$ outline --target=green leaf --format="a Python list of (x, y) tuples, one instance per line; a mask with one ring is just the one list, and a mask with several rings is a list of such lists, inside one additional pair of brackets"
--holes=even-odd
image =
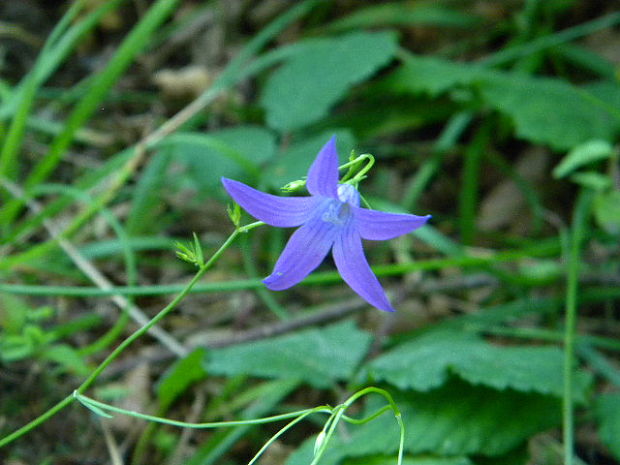
[(313, 136), (294, 142), (278, 156), (276, 161), (268, 168), (265, 178), (271, 188), (279, 189), (290, 182), (305, 178), (309, 168), (322, 146), (334, 135), (337, 137), (337, 144), (339, 153), (344, 160), (344, 154), (348, 154), (353, 147), (355, 142), (353, 136), (349, 131), (336, 129), (323, 132)]
[(610, 451), (616, 459), (620, 460), (620, 393), (604, 394), (598, 397), (595, 402), (595, 413), (599, 426), (599, 435), (601, 440)]
[[(521, 393), (511, 390), (499, 391), (454, 380), (441, 388), (427, 393), (412, 393), (405, 398), (396, 398), (397, 405), (401, 409), (407, 432), (406, 449), (409, 453), (431, 452), (442, 455), (463, 455), (478, 454), (490, 456), (503, 454), (517, 447), (534, 434), (556, 426), (560, 421), (560, 401), (549, 396)], [(362, 427), (342, 451), (349, 456), (367, 455), (372, 452), (392, 452), (397, 450), (398, 427), (388, 414)]]
[(613, 154), (613, 148), (609, 142), (602, 140), (590, 140), (573, 148), (568, 153), (553, 170), (553, 175), (556, 179), (564, 177), (581, 167), (587, 165), (610, 158)]
[[(457, 457), (466, 455), (499, 456), (517, 450), (532, 436), (558, 425), (561, 420), (560, 400), (549, 396), (531, 393), (522, 393), (511, 390), (502, 391), (471, 385), (455, 379), (439, 389), (424, 393), (412, 393), (395, 396), (395, 401), (401, 411), (406, 430), (405, 449), (408, 454), (430, 453), (442, 456)], [(346, 458), (371, 456), (377, 454), (395, 456), (398, 449), (399, 429), (392, 414), (387, 413), (366, 424), (348, 426), (346, 439), (336, 436), (331, 440), (321, 465), (334, 465)], [(305, 444), (288, 459), (287, 465), (307, 464), (309, 444)], [(374, 411), (377, 407), (376, 402), (367, 412)]]
[(335, 381), (348, 379), (365, 355), (372, 339), (368, 333), (358, 330), (351, 321), (347, 321), (326, 328), (310, 329), (293, 334), (216, 350), (210, 351), (205, 360), (205, 367), (211, 374), (232, 376), (242, 374), (270, 378), (299, 378), (318, 388), (329, 388)]
[(493, 72), (479, 65), (458, 63), (429, 57), (414, 56), (409, 58), (394, 72), (384, 80), (381, 87), (386, 91), (390, 91), (398, 93), (426, 93), (432, 96), (437, 96), (457, 86), (470, 85), (493, 76)]
[(160, 216), (163, 206), (161, 200), (161, 192), (168, 182), (167, 170), (171, 159), (170, 154), (170, 150), (159, 150), (150, 160), (146, 166), (134, 189), (130, 212), (127, 221), (127, 233), (133, 236), (136, 236), (146, 232), (152, 232), (153, 224)]
[[(380, 380), (384, 380), (403, 389), (411, 389), (426, 391), (439, 387), (447, 381), (451, 373), (473, 384), (479, 384), (498, 389), (511, 389), (527, 392), (534, 392), (562, 397), (563, 391), (563, 379), (562, 375), (563, 357), (562, 351), (556, 347), (516, 346), (499, 346), (488, 343), (471, 334), (449, 331), (443, 331), (426, 334), (398, 347), (373, 361), (367, 367), (371, 375)], [(591, 377), (580, 371), (577, 375), (576, 392), (576, 399), (584, 401)]]
[[(397, 453), (376, 455), (353, 458), (344, 458), (335, 451), (329, 451), (319, 463), (321, 465), (334, 465), (338, 463), (345, 465), (394, 465), (396, 462)], [(422, 455), (418, 456), (403, 456), (402, 465), (472, 465), (472, 463), (467, 457), (445, 457), (429, 455)], [(288, 457), (284, 465), (307, 465), (311, 463), (314, 456), (313, 447), (316, 436), (312, 436), (302, 443), (300, 447)], [(399, 437), (391, 438), (397, 442)], [(338, 444), (336, 440), (333, 445)]]
[(41, 358), (50, 361), (54, 362), (67, 372), (76, 374), (80, 376), (85, 376), (89, 374), (91, 370), (77, 350), (66, 344), (53, 344), (44, 348), (40, 353)]
[(214, 190), (219, 193), (221, 183), (219, 179), (223, 176), (239, 179), (257, 178), (260, 174), (260, 167), (275, 154), (275, 138), (273, 134), (264, 128), (249, 126), (241, 126), (212, 132), (208, 134), (190, 132), (178, 133), (169, 136), (157, 145), (159, 149), (169, 150), (172, 158), (186, 167), (183, 179), (201, 192), (207, 192), (211, 195)]
[(592, 189), (596, 191), (602, 191), (610, 188), (613, 184), (612, 179), (608, 176), (594, 171), (577, 172), (570, 177), (571, 181), (572, 181), (582, 186)]
[(163, 409), (167, 409), (179, 395), (186, 391), (188, 387), (206, 377), (206, 372), (202, 363), (206, 353), (205, 348), (198, 348), (182, 359), (178, 360), (161, 378), (157, 387), (157, 394), (160, 405)]
[(21, 335), (11, 335), (9, 334), (0, 336), (0, 359), (2, 362), (9, 363), (25, 359), (31, 357), (34, 353), (36, 349), (29, 338)]
[(438, 95), (456, 87), (465, 87), (478, 93), (484, 103), (510, 118), (514, 122), (516, 135), (532, 142), (546, 144), (558, 150), (569, 149), (592, 139), (612, 139), (620, 128), (620, 112), (596, 94), (601, 92), (611, 93), (608, 87), (600, 88), (580, 88), (558, 79), (495, 71), (479, 65), (450, 62), (434, 58), (414, 56), (406, 60), (405, 64), (384, 82), (384, 86), (396, 92), (423, 92), (433, 95)]
[(615, 190), (604, 192), (599, 192), (594, 199), (594, 214), (597, 224), (610, 233), (616, 233), (620, 232), (620, 191)]
[(397, 49), (396, 35), (392, 32), (354, 32), (339, 37), (312, 39), (296, 44), (294, 51), (284, 64), (270, 75), (262, 91), (261, 102), (266, 111), (267, 123), (272, 127), (282, 131), (288, 131), (306, 126), (324, 117), (333, 105), (344, 97), (350, 88), (366, 79), (392, 59)]
[(495, 109), (511, 117), (515, 125), (517, 136), (536, 143), (547, 144), (559, 150), (572, 148), (591, 139), (612, 139), (620, 126), (620, 121), (616, 116), (609, 113), (599, 101), (585, 91), (560, 80), (548, 78), (536, 78), (517, 75), (512, 76), (499, 76), (480, 88), (484, 98)]

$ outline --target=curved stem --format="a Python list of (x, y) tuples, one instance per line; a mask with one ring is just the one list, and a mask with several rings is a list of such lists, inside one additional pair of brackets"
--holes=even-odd
[(106, 368), (131, 344), (147, 332), (155, 325), (169, 314), (190, 292), (193, 287), (213, 265), (227, 248), (231, 245), (240, 233), (245, 233), (259, 226), (264, 225), (264, 222), (256, 222), (236, 228), (226, 241), (222, 245), (198, 271), (192, 279), (176, 297), (163, 309), (147, 323), (138, 329), (124, 340), (118, 347), (107, 356), (76, 390), (74, 394), (70, 395), (66, 397), (50, 409), (41, 415), (12, 433), (0, 439), (0, 448), (10, 443), (38, 426), (53, 416), (61, 410), (73, 402), (76, 398), (75, 393), (80, 394), (86, 391)]
[(88, 408), (94, 408), (93, 410), (107, 411), (126, 415), (154, 422), (175, 426), (197, 429), (206, 429), (222, 427), (231, 427), (243, 425), (254, 425), (270, 423), (297, 417), (301, 415), (305, 417), (310, 414), (319, 412), (330, 413), (332, 409), (326, 406), (321, 406), (313, 408), (256, 419), (215, 422), (194, 423), (174, 420), (169, 419), (128, 410), (113, 406), (82, 395), (75, 391), (72, 396)]
[[(332, 417), (326, 423), (320, 435), (320, 442), (315, 448), (315, 455), (313, 460), (310, 465), (316, 465), (325, 452), (328, 444), (335, 431), (338, 423), (343, 418), (347, 421), (355, 423), (364, 423), (372, 420), (388, 410), (392, 410), (400, 430), (400, 434), (398, 458), (397, 464), (401, 465), (404, 451), (405, 428), (400, 410), (394, 401), (392, 396), (386, 390), (371, 386), (363, 389), (350, 396), (346, 401), (333, 409)], [(389, 405), (383, 408), (371, 415), (360, 420), (355, 421), (345, 415), (346, 410), (357, 400), (362, 397), (372, 393), (378, 394), (386, 399)]]

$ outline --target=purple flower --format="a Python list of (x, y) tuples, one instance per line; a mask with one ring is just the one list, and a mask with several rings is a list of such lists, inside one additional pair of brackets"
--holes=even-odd
[(264, 193), (237, 181), (222, 178), (225, 189), (236, 202), (255, 218), (275, 227), (300, 227), (292, 235), (277, 262), (271, 275), (263, 281), (270, 290), (284, 290), (300, 282), (320, 264), (331, 250), (334, 261), (341, 276), (350, 287), (370, 304), (384, 311), (394, 311), (377, 278), (372, 271), (363, 253), (362, 240), (388, 240), (408, 233), (424, 225), (430, 217), (405, 214), (386, 213), (360, 207), (360, 196), (355, 186), (347, 183), (339, 183), (338, 162), (335, 136), (322, 148), (308, 171), (306, 186), (311, 195), (306, 197), (280, 197)]

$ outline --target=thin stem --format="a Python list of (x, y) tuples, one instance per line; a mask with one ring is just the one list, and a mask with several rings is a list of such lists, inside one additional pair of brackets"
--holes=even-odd
[[(398, 465), (402, 465), (402, 460), (404, 448), (405, 428), (400, 410), (389, 393), (383, 389), (371, 386), (363, 389), (350, 396), (344, 403), (334, 408), (332, 416), (325, 425), (321, 434), (324, 435), (317, 449), (313, 460), (310, 465), (316, 465), (325, 452), (328, 444), (335, 431), (336, 426), (342, 418), (347, 418), (345, 415), (346, 410), (356, 401), (363, 396), (374, 393), (382, 396), (388, 401), (389, 407), (393, 412), (400, 429), (399, 451), (398, 458)], [(366, 422), (376, 418), (379, 414), (384, 413), (388, 409), (382, 409), (376, 413), (365, 418), (361, 422)]]
[[(514, 250), (491, 252), (484, 255), (467, 255), (445, 258), (422, 260), (411, 262), (374, 266), (373, 271), (378, 276), (394, 276), (416, 271), (438, 270), (453, 267), (473, 268), (478, 267), (483, 268), (497, 263), (518, 261), (524, 258), (556, 256), (559, 252), (559, 243), (555, 241), (542, 241), (538, 244)], [(82, 286), (46, 286), (0, 283), (0, 292), (15, 294), (38, 295), (87, 296), (107, 296), (112, 294), (129, 295), (152, 295), (173, 294), (182, 290), (179, 284), (150, 286), (118, 286), (108, 290)], [(261, 279), (248, 279), (243, 280), (201, 284), (196, 287), (196, 292), (216, 292), (253, 289), (263, 286)], [(302, 284), (322, 284), (339, 282), (341, 278), (337, 272), (327, 271), (314, 273), (304, 280)]]
[(313, 413), (331, 413), (332, 409), (326, 406), (321, 406), (309, 409), (266, 417), (257, 419), (196, 423), (173, 420), (167, 418), (150, 415), (124, 409), (103, 403), (74, 391), (72, 396), (81, 403), (89, 408), (94, 407), (94, 411), (98, 410), (118, 413), (158, 423), (188, 428), (199, 429), (209, 429), (223, 427), (232, 427), (244, 425), (254, 425), (270, 423), (293, 418), (302, 415), (306, 416)]
[(76, 393), (81, 394), (87, 390), (99, 376), (126, 348), (143, 335), (175, 309), (178, 305), (190, 292), (193, 287), (213, 265), (227, 248), (231, 245), (240, 233), (245, 233), (259, 226), (264, 225), (264, 222), (255, 222), (244, 226), (236, 228), (226, 241), (222, 245), (198, 271), (192, 279), (178, 295), (163, 309), (149, 321), (125, 339), (113, 352), (108, 355), (75, 391), (75, 393), (66, 397), (47, 411), (27, 424), (10, 434), (0, 440), (0, 448), (10, 443), (38, 426), (47, 420), (74, 401), (76, 397)]
[(584, 237), (585, 223), (588, 216), (593, 195), (592, 191), (581, 191), (576, 204), (573, 223), (570, 233), (570, 239), (568, 255), (568, 263), (565, 315), (564, 362), (564, 370), (563, 377), (564, 381), (563, 400), (563, 425), (564, 465), (573, 465), (575, 460), (574, 451), (574, 421), (573, 398), (575, 349), (578, 293), (578, 281), (580, 264), (581, 244)]
[[(340, 181), (341, 183), (348, 182), (355, 185), (365, 178), (365, 174), (371, 169), (375, 162), (374, 156), (370, 154), (361, 154), (343, 165), (339, 166), (339, 170), (349, 168), (349, 170), (343, 177)], [(361, 169), (353, 176), (356, 166), (365, 160), (367, 160), (366, 165)], [(348, 179), (352, 177), (352, 179)]]
[(271, 444), (272, 444), (287, 431), (310, 415), (314, 413), (323, 412), (327, 413), (331, 413), (331, 408), (327, 407), (317, 407), (317, 408), (309, 410), (301, 414), (286, 425), (282, 428), (264, 444), (261, 448), (250, 461), (247, 465), (253, 465), (261, 456)]

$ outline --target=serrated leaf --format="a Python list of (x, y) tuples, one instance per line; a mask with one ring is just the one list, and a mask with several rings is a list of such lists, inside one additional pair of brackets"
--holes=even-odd
[[(402, 389), (412, 389), (424, 391), (439, 387), (447, 381), (451, 373), (473, 384), (478, 384), (498, 389), (507, 389), (553, 395), (559, 397), (563, 396), (563, 352), (556, 347), (514, 346), (510, 347), (490, 344), (470, 334), (448, 331), (442, 331), (421, 336), (410, 342), (403, 344), (371, 362), (367, 367), (370, 374), (377, 379), (386, 381)], [(575, 398), (580, 401), (584, 401), (591, 378), (583, 372), (578, 372), (576, 380)]]
[(332, 106), (344, 97), (351, 87), (363, 81), (392, 59), (397, 49), (396, 35), (392, 32), (355, 32), (337, 37), (312, 39), (296, 44), (295, 51), (280, 67), (271, 74), (262, 91), (261, 102), (266, 111), (267, 124), (272, 127), (282, 131), (288, 131), (306, 126), (324, 117)]
[[(334, 465), (340, 463), (343, 465), (394, 465), (396, 462), (396, 453), (389, 455), (380, 455), (366, 456), (362, 458), (343, 458), (340, 454), (332, 453), (328, 452), (320, 462), (320, 465)], [(466, 457), (444, 457), (429, 455), (422, 455), (418, 456), (403, 456), (402, 465), (472, 465), (472, 462)], [(313, 436), (302, 443), (300, 447), (288, 457), (284, 465), (309, 465), (314, 457), (312, 445), (317, 436)]]
[(271, 378), (299, 378), (318, 388), (327, 388), (337, 381), (348, 379), (365, 355), (371, 341), (371, 335), (356, 328), (352, 322), (348, 321), (324, 328), (307, 330), (292, 334), (255, 342), (210, 351), (205, 359), (205, 366), (209, 373), (230, 376), (242, 374), (253, 376)]
[(595, 412), (599, 426), (599, 435), (601, 440), (614, 456), (616, 459), (620, 460), (620, 393), (612, 393), (599, 396), (595, 402)]
[(206, 352), (204, 348), (198, 348), (183, 358), (177, 361), (161, 378), (157, 387), (157, 395), (161, 407), (165, 409), (174, 402), (175, 399), (184, 392), (191, 385), (205, 378), (206, 374), (203, 363)]
[(558, 79), (495, 71), (476, 64), (457, 63), (428, 57), (410, 57), (383, 85), (395, 92), (425, 92), (435, 96), (461, 85), (478, 92), (483, 102), (510, 118), (514, 122), (516, 135), (532, 142), (546, 144), (558, 150), (569, 149), (592, 139), (610, 139), (620, 130), (620, 114), (588, 88), (580, 88)]
[(583, 166), (609, 158), (613, 155), (613, 148), (609, 142), (602, 140), (590, 140), (573, 148), (568, 153), (553, 170), (553, 175), (556, 179), (564, 177), (570, 174), (574, 171)]
[(302, 179), (306, 176), (309, 168), (322, 146), (334, 135), (337, 137), (337, 142), (338, 150), (341, 155), (348, 154), (353, 147), (355, 142), (352, 135), (349, 131), (336, 129), (337, 130), (329, 130), (295, 142), (293, 143), (280, 154), (275, 162), (269, 167), (265, 176), (266, 180), (273, 189), (279, 189), (290, 182)]
[[(469, 455), (500, 456), (519, 449), (530, 437), (558, 425), (561, 420), (560, 399), (533, 393), (522, 393), (511, 390), (499, 391), (479, 386), (473, 386), (459, 380), (453, 380), (439, 389), (424, 393), (412, 393), (395, 396), (395, 401), (402, 413), (406, 429), (405, 451), (409, 454), (429, 453), (451, 457)], [(338, 436), (333, 439), (321, 461), (321, 465), (332, 465), (340, 463), (346, 458), (365, 457), (377, 454), (396, 456), (398, 448), (399, 429), (392, 415), (388, 413), (366, 424), (347, 427), (347, 439)], [(305, 444), (291, 456), (285, 465), (300, 465), (307, 462), (309, 444)], [(376, 403), (367, 413), (378, 408)]]

